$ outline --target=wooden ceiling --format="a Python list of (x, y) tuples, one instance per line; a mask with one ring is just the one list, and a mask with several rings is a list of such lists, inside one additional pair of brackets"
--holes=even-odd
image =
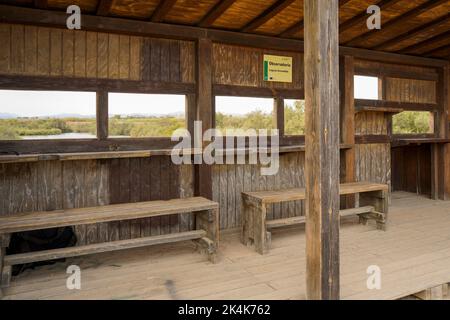
[[(267, 35), (283, 38), (303, 39), (303, 0), (133, 0), (0, 0), (4, 4), (43, 9), (65, 11), (68, 5), (77, 4), (85, 14), (133, 19), (138, 20), (193, 26)], [(450, 0), (340, 0), (340, 44), (345, 46), (444, 59), (450, 59)], [(382, 30), (368, 30), (366, 26), (367, 8), (373, 4), (380, 6), (382, 13)]]

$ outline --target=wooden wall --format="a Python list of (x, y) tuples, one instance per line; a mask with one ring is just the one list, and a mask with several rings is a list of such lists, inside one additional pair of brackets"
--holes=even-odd
[(31, 26), (0, 24), (0, 74), (9, 74), (70, 77), (85, 78), (97, 78), (131, 80), (145, 80), (193, 83), (195, 79), (194, 56), (194, 43), (186, 41), (157, 39), (115, 34), (69, 30)]
[(426, 145), (398, 147), (392, 149), (392, 172), (393, 176), (392, 181), (392, 191), (405, 191), (424, 195), (431, 196), (431, 174), (432, 170), (431, 165), (431, 146), (426, 144)]
[(436, 82), (432, 81), (407, 79), (394, 78), (386, 77), (386, 99), (392, 101), (410, 102), (423, 103), (436, 103)]
[[(143, 201), (186, 197), (193, 196), (193, 169), (190, 165), (176, 166), (172, 164), (170, 157), (164, 156), (156, 156), (149, 158), (114, 159), (110, 160), (45, 161), (29, 163), (5, 164), (0, 164), (0, 215), (6, 215), (21, 212), (41, 211)], [(127, 239), (142, 236), (164, 234), (172, 232), (190, 230), (192, 221), (188, 215), (178, 216), (108, 223), (75, 227), (79, 245), (110, 240)]]
[[(359, 181), (367, 181), (390, 184), (391, 176), (390, 143), (372, 143), (368, 144), (355, 144), (355, 158), (356, 180)], [(388, 135), (388, 124), (387, 117), (384, 113), (376, 112), (360, 112), (355, 115), (355, 135)]]
[[(303, 54), (296, 52), (291, 52), (270, 50), (220, 44), (215, 43), (213, 46), (213, 60), (215, 63), (213, 67), (213, 81), (216, 84), (233, 85), (268, 88), (303, 89)], [(263, 58), (264, 54), (287, 56), (293, 57), (293, 79), (292, 83), (288, 83), (268, 82), (263, 80)]]

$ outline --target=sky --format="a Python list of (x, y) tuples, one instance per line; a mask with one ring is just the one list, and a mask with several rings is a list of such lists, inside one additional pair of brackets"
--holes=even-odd
[[(53, 115), (78, 114), (84, 116), (94, 116), (96, 109), (96, 93), (79, 92), (35, 91), (22, 91), (0, 90), (0, 114), (12, 114), (22, 117), (49, 116)], [(181, 95), (161, 95), (139, 94), (109, 93), (109, 115), (119, 114), (123, 115), (140, 114), (171, 115), (185, 113), (185, 97)], [(216, 97), (216, 111), (228, 114), (242, 115), (255, 110), (259, 110), (266, 113), (273, 112), (273, 100), (266, 98), (222, 97)], [(378, 78), (355, 76), (355, 98), (378, 99)]]

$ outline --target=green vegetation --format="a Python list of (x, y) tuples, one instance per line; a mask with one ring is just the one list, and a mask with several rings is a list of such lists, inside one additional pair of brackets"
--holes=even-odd
[(79, 119), (75, 118), (57, 119), (20, 118), (18, 119), (0, 119), (0, 139), (7, 140), (14, 140), (21, 139), (22, 136), (37, 136), (56, 135), (73, 132), (78, 133), (95, 133), (95, 128), (96, 124), (94, 119)]
[(284, 117), (285, 119), (285, 135), (305, 135), (305, 104), (303, 100), (300, 100), (295, 102), (293, 105), (286, 104), (284, 111), (285, 111)]
[[(29, 118), (21, 118), (17, 119), (0, 119), (0, 140), (15, 140), (20, 139), (24, 136), (55, 136), (66, 133), (79, 133), (96, 134), (96, 123), (94, 118), (75, 118), (53, 119)], [(115, 116), (109, 119), (109, 130), (110, 136), (117, 137), (121, 136), (130, 137), (170, 137), (176, 129), (185, 128), (185, 122), (183, 118), (171, 117), (125, 117)], [(232, 115), (220, 113), (216, 113), (216, 127), (222, 130), (229, 129), (241, 129), (245, 130), (252, 129), (273, 129), (273, 115), (264, 113), (260, 111), (254, 111), (245, 115)], [(415, 134), (432, 132), (432, 118), (428, 112), (403, 112), (393, 117), (393, 133), (408, 133)], [(304, 101), (297, 101), (291, 105), (287, 104), (285, 108), (285, 135), (303, 135), (305, 131), (305, 106)]]
[(109, 136), (116, 136), (139, 137), (170, 137), (176, 129), (185, 128), (185, 120), (182, 118), (171, 117), (147, 118), (120, 118), (119, 116), (115, 116), (109, 120)]
[[(21, 118), (19, 119), (0, 119), (0, 140), (16, 140), (20, 139), (24, 136), (55, 136), (66, 133), (84, 133), (96, 135), (96, 121), (92, 118), (73, 118), (51, 119), (29, 118)], [(109, 126), (109, 132), (111, 136), (142, 137), (156, 137), (171, 136), (176, 129), (185, 127), (184, 119), (172, 117), (152, 118), (135, 118), (131, 117), (123, 118), (116, 116), (110, 119)]]
[(405, 111), (393, 116), (393, 134), (416, 134), (431, 133), (433, 132), (432, 125), (432, 118), (430, 112), (425, 112)]

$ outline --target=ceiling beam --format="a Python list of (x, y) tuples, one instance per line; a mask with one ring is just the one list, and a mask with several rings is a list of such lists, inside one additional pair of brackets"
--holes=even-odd
[(414, 37), (420, 34), (429, 32), (438, 27), (442, 24), (447, 23), (450, 19), (450, 13), (444, 16), (430, 22), (424, 25), (419, 26), (415, 28), (396, 37), (381, 43), (375, 46), (372, 46), (371, 49), (378, 50), (384, 50), (394, 45), (396, 45), (406, 40)]
[[(350, 19), (341, 24), (340, 23), (339, 30), (340, 34), (350, 29), (355, 26), (365, 22), (368, 18), (368, 14), (366, 10), (365, 10), (361, 12), (361, 13)], [(380, 0), (376, 5), (380, 7), (381, 10), (386, 9), (394, 5), (398, 2), (403, 0)]]
[[(301, 20), (290, 27), (286, 30), (279, 34), (278, 36), (285, 38), (293, 37), (296, 33), (301, 32), (304, 28), (304, 24), (303, 20)], [(342, 7), (351, 0), (339, 0), (339, 7)]]
[(392, 31), (392, 29), (404, 25), (405, 21), (408, 21), (438, 6), (447, 2), (449, 0), (430, 0), (417, 7), (412, 9), (401, 15), (387, 22), (382, 24), (382, 28), (379, 30), (368, 30), (362, 34), (346, 42), (344, 45), (350, 46), (354, 46), (358, 43), (362, 41), (366, 40), (379, 34), (387, 32)]
[(290, 27), (286, 30), (279, 34), (280, 37), (285, 38), (293, 37), (296, 33), (301, 32), (304, 28), (304, 21), (302, 20)]
[[(431, 50), (422, 54), (425, 56), (432, 56), (436, 54), (438, 54), (442, 51), (445, 51), (441, 53), (445, 54), (443, 55), (446, 56), (450, 53), (450, 44), (448, 44)], [(446, 51), (448, 52), (445, 52)]]
[(42, 9), (47, 9), (48, 7), (48, 0), (34, 0), (33, 3), (35, 8)]
[(275, 16), (280, 12), (293, 3), (296, 0), (277, 0), (273, 5), (268, 8), (261, 14), (251, 21), (240, 30), (243, 32), (252, 32)]
[(200, 27), (209, 27), (232, 5), (237, 1), (235, 0), (222, 0), (214, 6), (207, 14), (197, 25)]
[(110, 13), (112, 7), (113, 1), (114, 0), (100, 0), (98, 5), (97, 7), (96, 14), (100, 16), (108, 16)]
[(160, 0), (160, 2), (156, 9), (154, 11), (152, 15), (150, 20), (153, 22), (162, 22), (170, 10), (175, 4), (178, 0)]
[[(270, 36), (252, 34), (195, 27), (135, 20), (112, 17), (105, 17), (86, 14), (83, 17), (83, 30), (90, 31), (116, 33), (152, 37), (158, 37), (170, 39), (195, 40), (202, 38), (208, 38), (215, 42), (259, 48), (299, 52), (303, 52), (304, 45), (303, 41), (292, 39), (286, 39)], [(66, 25), (67, 14), (63, 11), (43, 10), (6, 5), (0, 5), (0, 20), (4, 23), (12, 23), (60, 28), (65, 29)], [(448, 62), (440, 59), (434, 59), (363, 49), (340, 46), (340, 55), (348, 55), (365, 60), (416, 66), (439, 67), (447, 66)]]
[(425, 49), (426, 50), (429, 46), (433, 47), (433, 45), (438, 45), (443, 41), (448, 40), (450, 37), (450, 31), (447, 31), (436, 36), (428, 39), (424, 41), (418, 43), (407, 47), (398, 51), (398, 53), (402, 53), (415, 52)]

